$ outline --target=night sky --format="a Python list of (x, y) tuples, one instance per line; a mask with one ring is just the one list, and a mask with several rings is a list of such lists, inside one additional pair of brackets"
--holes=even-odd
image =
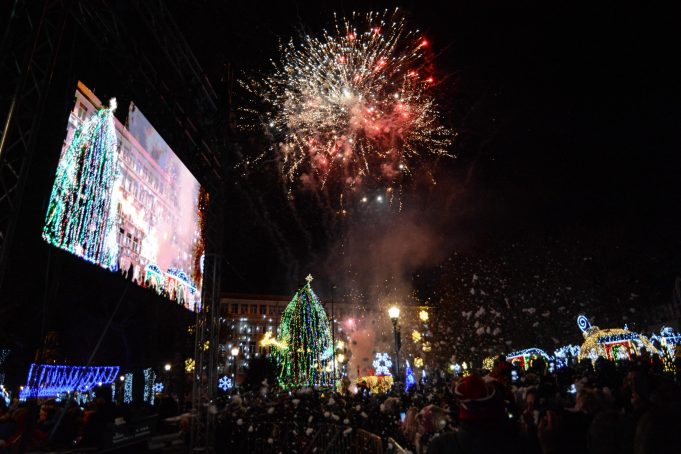
[[(371, 240), (382, 238), (376, 233), (398, 231), (408, 237), (412, 225), (428, 233), (428, 253), (416, 261), (403, 260), (399, 278), (416, 291), (431, 295), (441, 273), (440, 264), (455, 253), (492, 260), (509, 258), (508, 248), (524, 248), (537, 255), (562, 251), (594, 261), (598, 270), (591, 285), (603, 289), (601, 301), (606, 304), (635, 291), (642, 307), (670, 302), (674, 277), (681, 275), (679, 223), (681, 206), (679, 142), (681, 119), (678, 60), (679, 29), (671, 10), (641, 9), (616, 2), (549, 4), (538, 2), (433, 2), (271, 2), (175, 1), (168, 4), (179, 26), (221, 98), (231, 97), (235, 131), (241, 120), (238, 109), (246, 99), (235, 80), (267, 73), (281, 43), (305, 33), (317, 34), (333, 25), (333, 12), (343, 15), (400, 6), (412, 27), (420, 29), (431, 43), (442, 121), (458, 134), (451, 150), (458, 158), (422, 163), (436, 175), (436, 188), (415, 183), (404, 198), (404, 214), (368, 210), (341, 221), (316, 201), (314, 195), (300, 191), (290, 204), (276, 175), (266, 165), (244, 178), (232, 171), (227, 182), (223, 291), (264, 294), (292, 294), (309, 272), (316, 276), (315, 289), (327, 298), (332, 285), (351, 286), (344, 265), (363, 261), (362, 247), (366, 246), (366, 263), (382, 268)], [(107, 274), (55, 250), (47, 266), (48, 247), (40, 241), (41, 223), (61, 145), (66, 116), (71, 107), (74, 82), (54, 98), (49, 108), (65, 117), (46, 126), (39, 158), (34, 162), (5, 297), (34, 304), (31, 315), (13, 328), (28, 333), (40, 318), (42, 331), (74, 324), (73, 308), (104, 323), (122, 288), (106, 292), (86, 311), (92, 293), (110, 284)], [(79, 51), (84, 42), (75, 35), (66, 40), (69, 59), (59, 69), (72, 71), (73, 81), (81, 79), (101, 97), (118, 96), (122, 106), (132, 96), (125, 79), (105, 68), (106, 55)], [(236, 132), (232, 139), (247, 157), (266, 147), (264, 139)], [(339, 243), (354, 236), (360, 240), (343, 260), (339, 259)], [(130, 306), (141, 307), (149, 296), (134, 289), (129, 292)], [(172, 146), (174, 141), (167, 125), (154, 124)], [(128, 325), (145, 325), (146, 315), (131, 316)], [(515, 271), (526, 274), (537, 272), (519, 260)], [(420, 243), (401, 253), (419, 256)], [(153, 113), (153, 107), (138, 99), (141, 110)], [(80, 340), (73, 336), (69, 342), (76, 348)], [(125, 320), (119, 334), (125, 339)], [(375, 272), (367, 267), (358, 274)]]
[[(432, 43), (443, 120), (459, 134), (453, 149), (458, 159), (437, 163), (436, 172), (443, 191), (457, 194), (455, 203), (443, 196), (412, 194), (417, 205), (427, 199), (429, 215), (436, 219), (438, 233), (448, 237), (451, 248), (486, 254), (513, 242), (534, 243), (550, 239), (564, 246), (577, 243), (602, 257), (604, 267), (617, 264), (624, 256), (643, 273), (656, 276), (654, 285), (662, 295), (671, 295), (672, 278), (679, 272), (678, 208), (681, 200), (677, 179), (679, 173), (678, 138), (674, 127), (680, 123), (678, 72), (673, 56), (680, 40), (670, 12), (626, 6), (619, 3), (546, 5), (538, 2), (454, 2), (448, 6), (432, 2), (399, 3), (413, 27), (422, 30)], [(228, 61), (236, 77), (269, 70), (269, 59), (277, 57), (277, 44), (299, 36), (300, 31), (316, 33), (332, 24), (332, 15), (395, 7), (395, 2), (329, 2), (314, 6), (299, 2), (279, 2), (269, 7), (253, 4), (235, 6), (217, 2), (181, 2), (176, 6), (178, 22), (208, 72), (219, 73), (222, 64)], [(226, 290), (288, 292), (322, 255), (333, 238), (318, 233), (318, 213), (300, 210), (314, 239), (312, 246), (299, 242), (300, 232), (287, 227), (286, 209), (277, 206), (274, 187), (256, 179), (245, 192), (266, 202), (259, 204), (242, 203), (241, 191), (235, 190), (229, 203), (233, 220), (248, 227), (231, 229), (226, 256), (236, 271), (225, 283)], [(292, 250), (283, 255), (273, 246), (272, 233), (267, 229), (257, 232), (256, 255), (236, 236), (251, 230), (250, 221), (261, 225), (264, 210)], [(298, 276), (289, 275), (293, 259)]]

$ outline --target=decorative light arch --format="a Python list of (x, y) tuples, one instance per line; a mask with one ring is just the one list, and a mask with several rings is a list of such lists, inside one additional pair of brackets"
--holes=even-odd
[(114, 382), (119, 372), (119, 366), (73, 366), (38, 364), (34, 364), (30, 366), (26, 384), (20, 393), (20, 400), (41, 397), (56, 397), (62, 394), (75, 392), (84, 393), (88, 392), (98, 385), (110, 384)]

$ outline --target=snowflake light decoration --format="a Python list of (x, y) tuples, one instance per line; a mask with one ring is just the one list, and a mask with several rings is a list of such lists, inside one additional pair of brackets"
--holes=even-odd
[(219, 379), (218, 383), (218, 387), (224, 391), (226, 391), (232, 388), (233, 386), (233, 382), (231, 378), (227, 376), (224, 376)]
[(374, 360), (372, 364), (374, 369), (377, 376), (391, 376), (390, 368), (392, 367), (392, 362), (390, 359), (388, 354), (386, 353), (377, 352)]
[(153, 385), (153, 392), (155, 393), (159, 393), (163, 392), (164, 388), (164, 384), (160, 382), (158, 382)]

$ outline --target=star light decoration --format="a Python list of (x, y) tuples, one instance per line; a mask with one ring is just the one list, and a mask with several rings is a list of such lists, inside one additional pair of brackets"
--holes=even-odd
[(193, 372), (195, 367), (195, 363), (194, 359), (191, 358), (187, 358), (185, 361), (185, 370), (188, 374), (189, 373)]
[(393, 365), (388, 354), (383, 352), (377, 352), (374, 360), (372, 364), (374, 369), (377, 376), (392, 376), (390, 369)]
[(227, 391), (233, 387), (233, 381), (230, 377), (226, 376), (224, 376), (219, 379), (218, 383), (218, 387), (224, 391), (226, 392)]
[(155, 393), (159, 393), (163, 392), (164, 388), (164, 384), (160, 382), (158, 382), (153, 385), (153, 392)]

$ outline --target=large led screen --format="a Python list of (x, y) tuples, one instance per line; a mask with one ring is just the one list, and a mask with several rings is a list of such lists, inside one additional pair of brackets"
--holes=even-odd
[(48, 207), (42, 236), (49, 243), (106, 269), (117, 272), (141, 286), (149, 288), (191, 310), (198, 310), (200, 306), (204, 246), (202, 232), (202, 210), (206, 197), (204, 190), (163, 139), (134, 104), (130, 104), (126, 125), (121, 124), (113, 114), (115, 101), (104, 105), (89, 89), (79, 82), (75, 95), (75, 105), (69, 116), (66, 139), (63, 146)]

